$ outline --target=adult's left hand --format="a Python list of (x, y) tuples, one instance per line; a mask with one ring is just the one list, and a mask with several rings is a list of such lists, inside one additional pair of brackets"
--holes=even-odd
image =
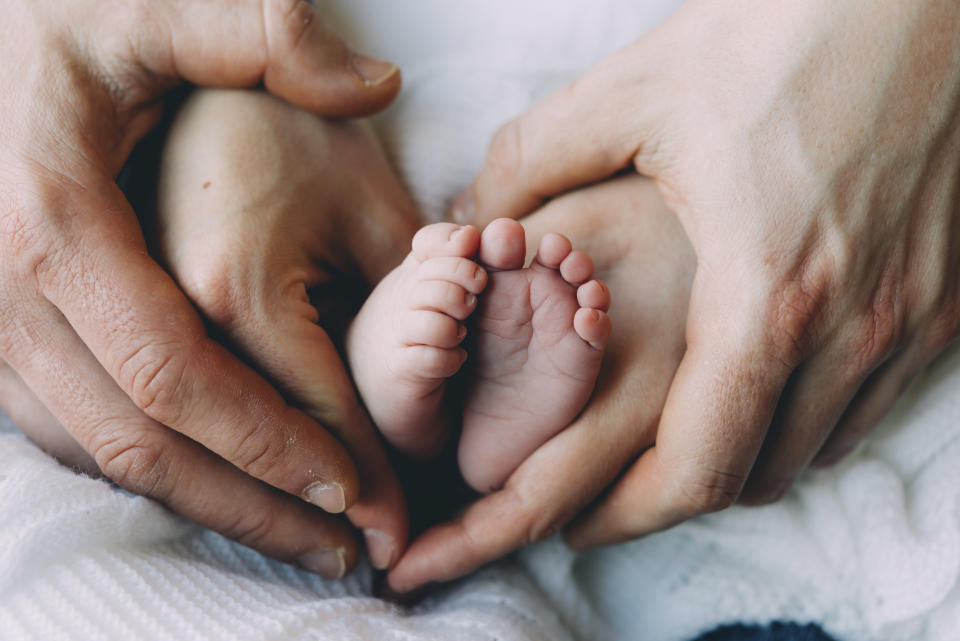
[[(630, 539), (742, 501), (765, 504), (782, 496), (815, 457), (830, 463), (845, 455), (888, 410), (914, 375), (959, 334), (960, 318), (960, 5), (951, 0), (881, 3), (858, 0), (751, 0), (747, 2), (692, 0), (666, 23), (505, 127), (495, 136), (486, 163), (460, 206), (466, 218), (482, 224), (502, 215), (521, 216), (550, 197), (632, 167), (652, 177), (679, 219), (696, 253), (697, 265), (686, 324), (686, 352), (666, 395), (658, 425), (649, 434), (630, 412), (614, 415), (600, 429), (614, 431), (636, 459), (602, 501), (567, 536), (578, 547)], [(413, 557), (401, 562), (393, 578), (403, 587), (459, 573), (530, 541), (532, 521), (562, 523), (590, 499), (575, 490), (550, 505), (525, 477), (512, 486), (516, 499), (501, 505), (509, 526), (496, 542), (484, 542), (453, 528), (431, 540), (433, 549), (447, 551), (426, 569)], [(582, 460), (576, 467), (578, 481), (598, 491)], [(624, 381), (623, 393), (646, 394), (644, 389)], [(619, 470), (600, 474), (604, 485)], [(624, 292), (614, 288), (614, 308)]]
[[(165, 140), (160, 164), (157, 212), (145, 235), (153, 253), (204, 318), (215, 337), (282, 392), (286, 400), (333, 430), (355, 457), (360, 482), (358, 499), (345, 512), (352, 525), (363, 531), (372, 564), (383, 569), (395, 562), (408, 541), (408, 522), (403, 494), (377, 435), (359, 401), (334, 342), (366, 292), (404, 257), (420, 219), (415, 207), (389, 165), (368, 124), (361, 121), (329, 121), (293, 107), (261, 90), (195, 90), (180, 110)], [(0, 363), (0, 399), (24, 432), (66, 463), (96, 474), (96, 465), (13, 371)], [(202, 487), (195, 487), (198, 501), (211, 499)]]

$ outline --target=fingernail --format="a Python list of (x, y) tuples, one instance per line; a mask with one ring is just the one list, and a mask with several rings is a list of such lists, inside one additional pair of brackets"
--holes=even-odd
[(304, 498), (309, 502), (319, 507), (329, 513), (339, 513), (345, 511), (345, 497), (343, 488), (339, 483), (333, 482), (313, 482), (304, 491)]
[(468, 294), (466, 297), (465, 302), (466, 306), (470, 307), (474, 306), (477, 301), (477, 297), (476, 296), (472, 294)]
[(452, 204), (450, 213), (450, 217), (453, 222), (460, 224), (464, 224), (472, 221), (474, 213), (475, 207), (471, 194), (471, 188), (466, 188), (457, 195)]
[(350, 64), (353, 70), (363, 81), (366, 87), (371, 88), (379, 86), (397, 74), (399, 70), (397, 66), (391, 63), (358, 54), (353, 54), (351, 58)]
[(365, 529), (363, 532), (369, 557), (372, 565), (377, 569), (384, 570), (390, 567), (395, 553), (395, 548), (392, 537), (381, 531), (374, 529)]
[(336, 580), (342, 579), (346, 572), (346, 553), (345, 548), (341, 547), (330, 548), (306, 554), (299, 558), (298, 562), (301, 566), (326, 578)]

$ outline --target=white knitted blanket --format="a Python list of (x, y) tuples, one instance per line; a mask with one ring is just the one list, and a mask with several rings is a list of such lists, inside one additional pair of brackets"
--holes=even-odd
[[(568, 639), (681, 641), (725, 621), (818, 620), (833, 634), (848, 641), (958, 640), (960, 632), (960, 344), (924, 375), (859, 455), (839, 469), (810, 475), (780, 505), (754, 510), (736, 508), (640, 541), (575, 558), (553, 539), (456, 584), (412, 610), (402, 611), (370, 597), (370, 571), (363, 566), (342, 583), (331, 583), (264, 558), (176, 518), (157, 505), (64, 470), (22, 438), (0, 416), (0, 640), (227, 639), (274, 641), (367, 639), (428, 640), (563, 640)], [(317, 4), (356, 44), (405, 66), (405, 95), (377, 124), (393, 160), (429, 216), (438, 217), (450, 197), (470, 180), (497, 125), (664, 18), (680, 0), (449, 1), (439, 0), (331, 0)]]

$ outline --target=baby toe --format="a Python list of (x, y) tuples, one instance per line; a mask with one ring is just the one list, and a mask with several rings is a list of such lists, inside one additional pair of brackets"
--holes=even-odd
[(405, 348), (400, 354), (401, 360), (399, 366), (411, 375), (426, 379), (435, 379), (448, 378), (457, 373), (467, 358), (467, 352), (463, 349), (458, 347), (445, 349), (426, 345), (413, 345)]
[(466, 335), (466, 328), (456, 320), (444, 314), (425, 310), (411, 310), (406, 316), (403, 334), (405, 345), (423, 345), (444, 348), (457, 347)]
[(502, 270), (511, 270), (523, 268), (526, 255), (525, 233), (521, 223), (511, 219), (501, 218), (490, 223), (484, 230), (481, 238), (478, 258), (481, 263), (495, 269)]
[(536, 258), (536, 262), (551, 269), (558, 269), (561, 264), (564, 260), (572, 251), (572, 243), (564, 236), (557, 233), (548, 233), (541, 239)]
[(562, 261), (559, 266), (560, 273), (564, 280), (573, 285), (579, 285), (588, 281), (593, 276), (594, 266), (592, 259), (588, 255), (581, 251), (577, 250), (573, 250)]
[(466, 258), (474, 256), (478, 250), (480, 242), (480, 235), (476, 228), (469, 226), (463, 227), (448, 223), (436, 223), (421, 228), (414, 237), (412, 244), (412, 255), (421, 262), (437, 257), (459, 257)]
[(417, 271), (417, 278), (423, 282), (435, 280), (447, 281), (461, 287), (472, 294), (478, 294), (483, 291), (487, 283), (487, 274), (484, 269), (471, 260), (463, 258), (447, 257), (429, 259), (421, 264)]
[(593, 348), (599, 350), (604, 350), (611, 334), (612, 326), (610, 318), (604, 311), (584, 307), (578, 310), (574, 317), (574, 328), (577, 334)]
[(608, 311), (610, 306), (611, 298), (610, 290), (603, 281), (597, 280), (592, 280), (580, 286), (577, 290), (577, 296), (578, 304), (582, 307), (592, 308), (604, 311)]
[(459, 320), (464, 320), (473, 312), (477, 303), (477, 296), (460, 285), (441, 280), (429, 280), (418, 283), (411, 293), (411, 308), (417, 310), (423, 310), (442, 313)]

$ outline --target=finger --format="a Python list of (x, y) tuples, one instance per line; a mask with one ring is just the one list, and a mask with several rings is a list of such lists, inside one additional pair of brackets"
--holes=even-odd
[(862, 439), (872, 431), (898, 400), (914, 378), (936, 355), (924, 352), (915, 346), (902, 352), (871, 374), (842, 416), (836, 428), (816, 454), (813, 464), (826, 466), (837, 463), (852, 451)]
[(91, 457), (64, 428), (52, 413), (43, 404), (12, 368), (5, 363), (0, 362), (0, 405), (22, 432), (41, 448), (59, 460), (61, 463), (91, 476), (99, 476), (99, 469)]
[(577, 186), (601, 180), (631, 165), (643, 146), (657, 147), (655, 123), (659, 116), (636, 95), (626, 96), (623, 90), (624, 85), (641, 86), (642, 79), (624, 78), (624, 69), (636, 68), (635, 61), (625, 65), (624, 58), (644, 56), (638, 43), (609, 58), (567, 87), (546, 99), (502, 127), (492, 139), (485, 162), (472, 184), (455, 200), (451, 217), (458, 222), (472, 222), (482, 227), (498, 217), (518, 217), (533, 210), (547, 199)]
[(303, 313), (295, 300), (279, 300), (269, 296), (250, 300), (265, 300), (263, 307), (231, 315), (238, 319), (228, 327), (228, 336), (232, 344), (243, 353), (296, 404), (331, 430), (347, 448), (357, 463), (360, 481), (359, 495), (346, 514), (352, 523), (364, 532), (371, 561), (376, 568), (385, 569), (398, 559), (407, 542), (408, 526), (405, 498), (378, 437), (358, 403), (353, 386), (335, 346), (325, 331)]
[(58, 220), (66, 213), (72, 221), (71, 231), (59, 237), (57, 248), (37, 271), (41, 292), (60, 310), (114, 380), (147, 415), (195, 440), (251, 475), (289, 493), (300, 496), (331, 512), (341, 511), (353, 503), (358, 493), (356, 469), (342, 445), (303, 413), (288, 406), (272, 386), (207, 336), (198, 314), (165, 272), (147, 256), (137, 222), (113, 181), (88, 181), (89, 189), (80, 192), (68, 191), (51, 201), (65, 203), (66, 212), (48, 212), (47, 220)]
[(739, 496), (758, 453), (790, 371), (786, 358), (771, 358), (776, 349), (765, 339), (764, 322), (737, 320), (738, 302), (723, 302), (720, 297), (701, 295), (692, 297), (688, 333), (688, 349), (673, 380), (656, 435), (656, 444), (644, 452), (602, 501), (569, 529), (566, 540), (572, 547), (581, 548), (621, 541), (666, 528), (700, 514), (720, 510), (732, 505)]
[(358, 545), (343, 521), (257, 481), (204, 448), (146, 417), (111, 379), (57, 311), (45, 303), (32, 310), (34, 318), (51, 319), (28, 328), (18, 336), (23, 346), (14, 353), (14, 365), (44, 403), (85, 449), (92, 453), (103, 473), (129, 491), (155, 498), (189, 519), (273, 557), (296, 563), (330, 578), (339, 578), (355, 563)]
[(788, 491), (802, 471), (806, 468), (835, 427), (842, 414), (863, 383), (867, 375), (857, 371), (849, 372), (852, 355), (835, 343), (822, 350), (799, 367), (786, 385), (769, 432), (741, 498), (743, 503), (760, 505), (777, 501)]
[[(501, 490), (480, 499), (454, 520), (431, 528), (415, 540), (388, 576), (389, 585), (394, 591), (407, 592), (429, 582), (451, 580), (464, 575), (522, 546), (545, 538), (557, 531), (612, 479), (631, 454), (613, 430), (602, 431), (607, 413), (594, 408), (580, 421), (555, 437), (526, 460)], [(563, 471), (577, 468), (580, 482), (572, 486), (567, 481), (570, 477)], [(584, 457), (583, 451), (590, 451), (592, 456)]]
[(299, 107), (326, 116), (363, 116), (379, 111), (393, 100), (400, 88), (400, 73), (395, 65), (355, 53), (320, 20), (315, 8), (306, 0), (226, 0), (185, 4), (168, 0), (151, 3), (148, 20), (138, 15), (133, 31), (140, 64), (159, 77), (175, 78), (206, 86), (253, 86), (262, 81), (268, 90)]

